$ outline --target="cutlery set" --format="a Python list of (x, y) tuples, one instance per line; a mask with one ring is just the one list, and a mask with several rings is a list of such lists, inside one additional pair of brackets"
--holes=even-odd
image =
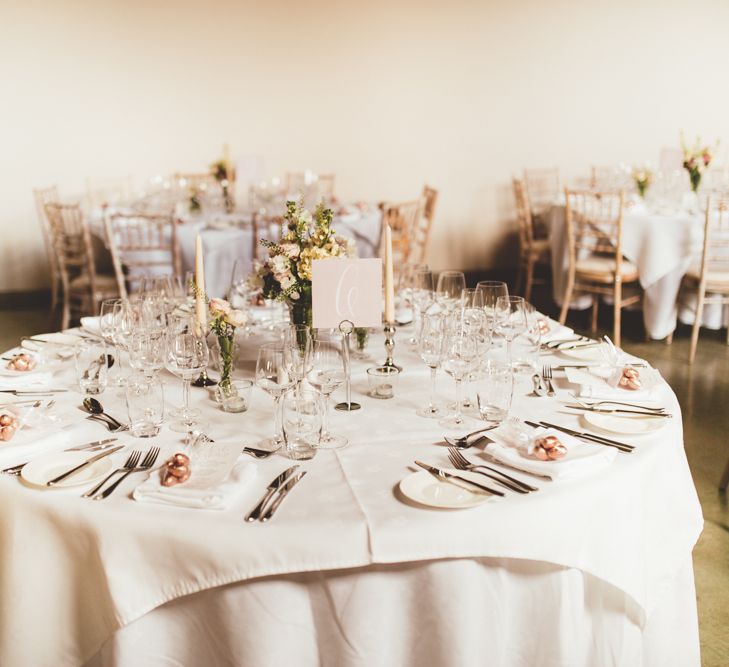
[[(113, 471), (96, 486), (83, 494), (82, 497), (91, 497), (95, 500), (101, 500), (110, 496), (126, 477), (133, 473), (148, 471), (153, 467), (159, 455), (160, 451), (159, 447), (151, 447), (140, 462), (142, 455), (141, 451), (137, 450), (132, 451), (123, 466)], [(102, 491), (101, 490), (108, 481), (117, 474), (121, 475), (114, 483)]]
[[(64, 452), (73, 451), (85, 451), (90, 452), (103, 451), (113, 447), (113, 443), (117, 441), (117, 438), (108, 438), (110, 439), (101, 440), (65, 449)], [(0, 473), (19, 476), (22, 470), (30, 461), (27, 461), (1, 470)]]
[(245, 521), (250, 522), (257, 521), (266, 522), (271, 519), (278, 508), (284, 499), (297, 483), (306, 475), (306, 471), (296, 472), (299, 467), (298, 465), (293, 465), (285, 470), (272, 480), (258, 504), (245, 516)]

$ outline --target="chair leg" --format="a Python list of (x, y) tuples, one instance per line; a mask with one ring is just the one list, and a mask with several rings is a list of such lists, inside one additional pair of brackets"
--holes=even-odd
[(572, 295), (574, 287), (574, 278), (570, 277), (568, 280), (567, 287), (564, 294), (563, 298), (563, 302), (560, 314), (559, 320), (560, 324), (564, 325), (568, 312), (570, 303), (572, 299)]
[(593, 295), (592, 311), (591, 322), (591, 332), (594, 336), (597, 330), (598, 319), (599, 303), (599, 295)]
[(621, 322), (622, 300), (622, 284), (618, 282), (615, 286), (614, 300), (615, 298), (614, 307), (614, 324), (613, 331), (614, 343), (617, 347), (621, 347)]
[(719, 486), (719, 490), (722, 492), (725, 492), (729, 483), (729, 460), (728, 460), (722, 475)]
[(673, 341), (674, 332), (672, 332), (666, 337), (665, 342), (667, 345), (671, 345)]
[(532, 260), (529, 260), (527, 264), (526, 271), (526, 282), (524, 290), (524, 297), (525, 301), (529, 302), (531, 297), (532, 287), (533, 283), (534, 263)]
[(70, 301), (67, 297), (63, 302), (63, 306), (61, 322), (61, 332), (69, 328), (70, 318)]
[(697, 295), (697, 303), (695, 315), (695, 320), (692, 329), (689, 354), (689, 363), (692, 364), (695, 358), (697, 347), (700, 327), (703, 315), (705, 292), (705, 288), (700, 286)]

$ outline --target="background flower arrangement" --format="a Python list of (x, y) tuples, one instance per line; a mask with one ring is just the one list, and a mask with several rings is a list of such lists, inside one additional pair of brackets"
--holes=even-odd
[(693, 147), (688, 147), (682, 134), (681, 140), (681, 144), (684, 156), (683, 167), (688, 171), (691, 183), (692, 192), (697, 192), (704, 172), (709, 166), (713, 158), (712, 149), (707, 145), (702, 146), (698, 136)]

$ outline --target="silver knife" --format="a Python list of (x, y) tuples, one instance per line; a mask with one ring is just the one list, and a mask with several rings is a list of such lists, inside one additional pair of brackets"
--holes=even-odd
[(307, 471), (303, 471), (290, 478), (278, 492), (277, 496), (265, 514), (261, 517), (260, 521), (265, 522), (272, 518), (273, 515), (276, 511), (283, 500), (291, 490), (305, 475)]
[(474, 486), (482, 490), (484, 490), (494, 495), (502, 496), (506, 495), (504, 493), (473, 481), (464, 477), (450, 473), (430, 465), (416, 460), (415, 464), (426, 470), (438, 478), (447, 479), (447, 480), (454, 479), (461, 481)]
[(567, 408), (589, 411), (604, 414), (620, 413), (621, 414), (631, 414), (651, 416), (667, 418), (672, 418), (673, 414), (653, 411), (635, 410), (616, 408), (606, 408), (588, 407), (572, 404), (564, 404)]
[(295, 465), (288, 468), (272, 480), (263, 496), (259, 502), (245, 518), (245, 521), (251, 522), (256, 520), (260, 517), (265, 505), (266, 505), (274, 493), (299, 466)]
[(48, 389), (28, 390), (6, 389), (0, 389), (0, 393), (10, 393), (18, 396), (33, 395), (31, 396), (44, 395), (50, 395), (50, 394), (66, 392), (69, 390), (65, 389)]
[(111, 449), (104, 451), (89, 459), (88, 459), (79, 465), (67, 471), (55, 478), (46, 482), (46, 486), (52, 486), (74, 474), (81, 470), (92, 463), (105, 457), (123, 448), (122, 444)]
[(107, 439), (100, 440), (77, 446), (64, 450), (65, 451), (76, 451), (94, 448), (100, 446), (117, 441), (117, 438), (105, 438)]
[(552, 349), (556, 349), (558, 351), (572, 350), (577, 349), (602, 345), (601, 341), (596, 341), (594, 342), (579, 342), (569, 345), (565, 345)]

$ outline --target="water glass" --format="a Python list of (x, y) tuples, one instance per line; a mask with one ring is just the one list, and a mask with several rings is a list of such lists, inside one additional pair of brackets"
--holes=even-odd
[(323, 408), (319, 394), (310, 391), (300, 390), (291, 390), (285, 395), (282, 402), (282, 428), (285, 446), (289, 457), (296, 460), (307, 460), (314, 457), (322, 435), (323, 415)]
[(250, 405), (253, 383), (251, 380), (242, 379), (238, 380), (231, 380), (230, 384), (221, 391), (221, 406), (223, 411), (231, 413), (239, 413), (247, 411)]
[(501, 422), (507, 418), (512, 403), (514, 379), (509, 363), (505, 361), (489, 359), (483, 365), (476, 382), (476, 393), (479, 412), (482, 419), (491, 422)]
[(162, 384), (159, 379), (138, 373), (132, 375), (127, 379), (126, 390), (126, 397), (127, 407), (130, 424), (130, 433), (135, 437), (145, 438), (157, 436), (164, 419), (164, 397)]
[(374, 398), (381, 399), (390, 399), (394, 397), (395, 390), (400, 372), (398, 368), (386, 366), (380, 366), (367, 369), (369, 388), (369, 395)]
[(107, 386), (108, 366), (108, 360), (105, 342), (92, 340), (81, 340), (75, 348), (75, 362), (77, 379), (80, 390), (87, 394), (94, 395), (101, 394)]

